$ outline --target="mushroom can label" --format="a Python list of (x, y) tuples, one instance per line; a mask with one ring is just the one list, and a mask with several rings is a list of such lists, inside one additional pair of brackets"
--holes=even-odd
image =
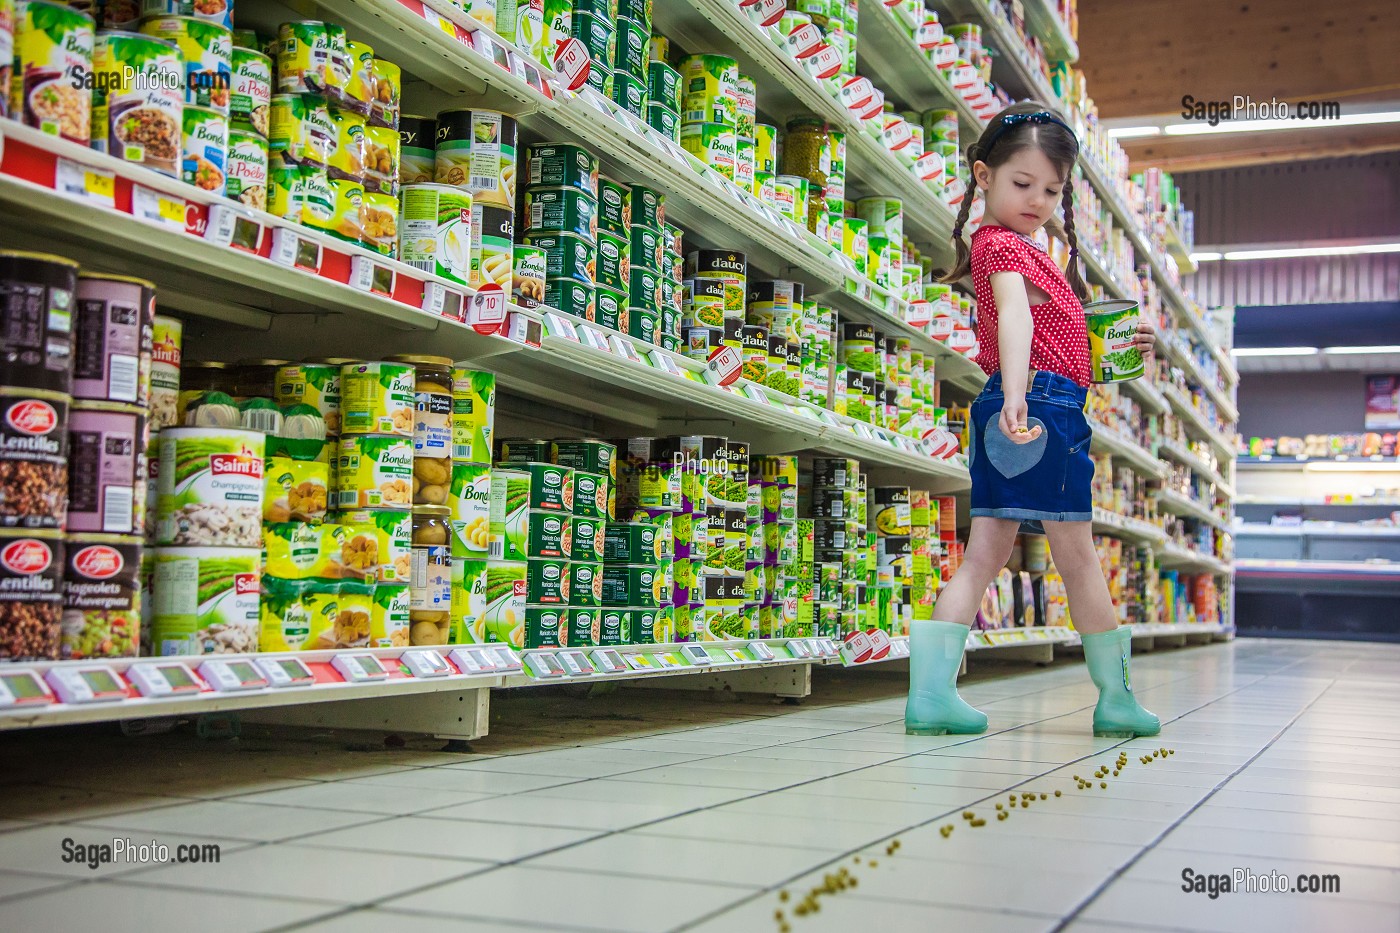
[(157, 542), (163, 545), (225, 547), (260, 547), (264, 489), (264, 435), (256, 432), (213, 428), (168, 428), (160, 433), (160, 455)]
[(181, 655), (233, 654), (256, 651), (260, 619), (260, 585), (261, 551), (257, 549), (239, 550), (224, 548), (182, 547), (156, 550), (153, 579), (152, 650), (158, 656)]

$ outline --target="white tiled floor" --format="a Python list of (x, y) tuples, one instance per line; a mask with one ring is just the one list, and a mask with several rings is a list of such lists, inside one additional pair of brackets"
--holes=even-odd
[[(360, 737), (262, 731), (233, 742), (201, 742), (184, 733), (128, 739), (101, 728), (0, 736), (0, 929), (423, 931), (589, 930), (718, 933), (873, 930), (1400, 930), (1400, 646), (1249, 640), (1137, 656), (1134, 688), (1166, 724), (1160, 739), (1119, 742), (1089, 735), (1093, 691), (1080, 663), (975, 671), (963, 694), (990, 714), (992, 729), (983, 737), (907, 737), (902, 730), (903, 682), (880, 672), (819, 672), (813, 697), (794, 707), (761, 699), (631, 690), (584, 701), (546, 690), (496, 696), (491, 735), (461, 755), (417, 739), (400, 748), (367, 749)], [(218, 865), (81, 865), (61, 861), (63, 839), (99, 844), (118, 836), (164, 843), (217, 842), (224, 848)], [(1184, 871), (1337, 875), (1338, 894), (1196, 894), (1181, 890)], [(857, 884), (819, 899), (820, 912), (797, 916), (798, 901), (843, 869)], [(1121, 748), (1129, 760), (1119, 775), (1080, 791), (1076, 780), (1115, 760)], [(1137, 759), (1162, 745), (1176, 753), (1145, 766)], [(976, 829), (961, 817), (967, 809), (988, 821)]]

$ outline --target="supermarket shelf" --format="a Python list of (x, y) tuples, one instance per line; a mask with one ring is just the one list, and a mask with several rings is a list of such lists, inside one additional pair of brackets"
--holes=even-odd
[(952, 87), (896, 19), (895, 14), (879, 0), (860, 0), (860, 22), (857, 45), (859, 69), (907, 108), (922, 111), (933, 109), (955, 109), (959, 116), (960, 141), (964, 136), (970, 142), (981, 133), (982, 123), (960, 95)]
[(1092, 450), (1125, 460), (1139, 474), (1158, 480), (1165, 479), (1166, 469), (1162, 463), (1154, 457), (1151, 451), (1143, 449), (1138, 443), (1115, 430), (1096, 423), (1090, 423), (1093, 434)]
[(1359, 498), (1348, 501), (1330, 501), (1324, 497), (1299, 497), (1242, 495), (1235, 500), (1237, 505), (1286, 506), (1294, 505), (1303, 507), (1314, 506), (1337, 507), (1383, 507), (1400, 508), (1400, 498), (1388, 497), (1380, 497), (1368, 499)]
[(1138, 401), (1149, 414), (1165, 414), (1170, 408), (1164, 395), (1154, 384), (1150, 376), (1145, 376), (1119, 385), (1120, 390)]
[(1228, 522), (1200, 503), (1169, 488), (1162, 488), (1158, 494), (1158, 505), (1160, 510), (1204, 522), (1224, 532), (1231, 532), (1231, 527)]
[(1026, 25), (1031, 32), (1038, 37), (1047, 57), (1053, 61), (1076, 62), (1079, 56), (1079, 50), (1068, 25), (1052, 7), (1050, 0), (1022, 0), (1022, 4)]
[[(399, 273), (395, 299), (363, 291), (348, 284), (349, 262), (330, 279), (326, 259), (320, 275), (222, 246), (177, 228), (142, 220), (117, 210), (84, 203), (8, 173), (36, 133), (23, 127), (7, 127), (7, 173), (0, 175), (0, 199), (26, 219), (26, 228), (0, 234), (0, 242), (31, 246), (34, 233), (41, 232), (49, 246), (90, 266), (143, 276), (159, 283), (161, 304), (236, 326), (220, 344), (241, 358), (263, 343), (268, 351), (298, 332), (327, 352), (366, 355), (433, 350), (456, 359), (473, 360), (502, 376), (503, 385), (521, 394), (650, 428), (707, 421), (749, 433), (768, 452), (811, 448), (873, 460), (891, 469), (915, 468), (950, 491), (967, 487), (966, 470), (956, 461), (936, 461), (921, 454), (916, 442), (863, 426), (798, 401), (753, 401), (743, 381), (734, 392), (698, 382), (699, 363), (626, 339), (638, 359), (587, 348), (560, 336), (546, 337), (540, 350), (497, 336), (482, 336), (464, 323), (422, 310), (423, 281), (435, 281), (465, 295), (472, 291), (378, 257), (373, 260)], [(88, 150), (43, 137), (42, 143), (61, 154), (196, 203), (229, 203), (197, 194), (191, 187)], [(301, 238), (321, 241), (325, 251), (370, 257), (367, 251), (322, 237), (273, 217), (247, 212), (268, 227), (293, 228)], [(648, 364), (658, 356), (669, 360), (681, 377)], [(973, 369), (974, 365), (931, 340), (930, 344)], [(220, 290), (237, 298), (230, 300), (209, 297)], [(558, 315), (578, 327), (586, 322)]]
[(1181, 397), (1179, 392), (1172, 388), (1165, 393), (1173, 409), (1178, 413), (1190, 432), (1212, 444), (1223, 457), (1228, 458), (1234, 455), (1234, 445), (1223, 435), (1207, 423), (1202, 414)]
[(993, 76), (996, 83), (1005, 88), (1016, 99), (1033, 97), (1044, 102), (1053, 104), (1059, 101), (1046, 77), (1008, 21), (990, 8), (986, 0), (937, 0), (934, 4), (944, 22), (958, 21), (982, 23), (983, 27), (983, 44), (996, 52), (993, 58)]
[(1384, 578), (1400, 582), (1400, 563), (1380, 561), (1312, 561), (1251, 558), (1238, 558), (1235, 563), (1240, 576), (1258, 577), (1271, 576), (1296, 577), (1307, 577), (1312, 576), (1340, 580), (1364, 581), (1368, 578)]
[(1382, 469), (1392, 468), (1400, 472), (1400, 458), (1375, 455), (1369, 457), (1355, 456), (1312, 458), (1297, 456), (1281, 456), (1265, 455), (1260, 457), (1240, 456), (1236, 459), (1237, 468), (1249, 470), (1277, 470), (1296, 469), (1315, 464), (1350, 464), (1367, 471), (1376, 470), (1378, 464)]
[(1080, 244), (1079, 255), (1083, 260), (1086, 268), (1088, 282), (1104, 287), (1106, 297), (1118, 299), (1136, 299), (1132, 291), (1115, 275), (1109, 270), (1106, 263), (1089, 244)]
[(1166, 569), (1177, 569), (1189, 572), (1206, 572), (1227, 577), (1232, 574), (1232, 566), (1219, 559), (1169, 542), (1157, 554), (1159, 565)]
[(1313, 521), (1295, 525), (1274, 525), (1251, 522), (1237, 524), (1233, 530), (1239, 536), (1279, 537), (1294, 538), (1303, 536), (1325, 538), (1370, 538), (1386, 540), (1400, 540), (1400, 527), (1363, 525), (1341, 522), (1319, 522)]
[(1235, 496), (1235, 491), (1219, 472), (1211, 467), (1207, 461), (1171, 440), (1162, 440), (1158, 446), (1158, 454), (1188, 467), (1215, 485), (1218, 494), (1232, 500)]
[(1166, 537), (1163, 531), (1150, 523), (1133, 517), (1119, 515), (1096, 506), (1094, 510), (1093, 529), (1095, 533), (1121, 538), (1136, 543), (1159, 548), (1166, 543)]
[(1179, 229), (1162, 215), (1158, 215), (1157, 222), (1158, 229), (1164, 231), (1164, 240), (1168, 255), (1175, 261), (1178, 269), (1183, 276), (1193, 274), (1198, 271), (1198, 263), (1191, 258), (1190, 252), (1185, 245)]

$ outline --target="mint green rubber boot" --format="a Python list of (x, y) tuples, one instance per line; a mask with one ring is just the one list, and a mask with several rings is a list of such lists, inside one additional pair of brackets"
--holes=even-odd
[(1160, 722), (1157, 716), (1142, 707), (1132, 693), (1129, 668), (1131, 630), (1121, 626), (1111, 631), (1081, 636), (1087, 666), (1092, 680), (1101, 693), (1092, 718), (1094, 736), (1126, 738), (1157, 735), (1160, 731)]
[(976, 734), (984, 732), (988, 725), (987, 716), (964, 702), (956, 690), (956, 682), (967, 640), (968, 627), (957, 623), (941, 621), (917, 620), (910, 624), (910, 690), (906, 708), (906, 733), (912, 735)]

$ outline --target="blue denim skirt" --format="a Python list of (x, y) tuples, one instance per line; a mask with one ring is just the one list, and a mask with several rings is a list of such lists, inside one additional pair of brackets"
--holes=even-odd
[(1022, 532), (1043, 533), (1042, 521), (1088, 521), (1092, 519), (1092, 481), (1094, 469), (1089, 450), (1092, 433), (1084, 412), (1088, 391), (1069, 378), (1050, 372), (1038, 371), (1027, 389), (1028, 428), (1040, 424), (1043, 433), (1033, 442), (1018, 446), (1000, 430), (999, 419), (1004, 402), (1001, 373), (993, 374), (971, 406), (971, 446), (969, 464), (971, 479), (971, 516), (1022, 520)]

